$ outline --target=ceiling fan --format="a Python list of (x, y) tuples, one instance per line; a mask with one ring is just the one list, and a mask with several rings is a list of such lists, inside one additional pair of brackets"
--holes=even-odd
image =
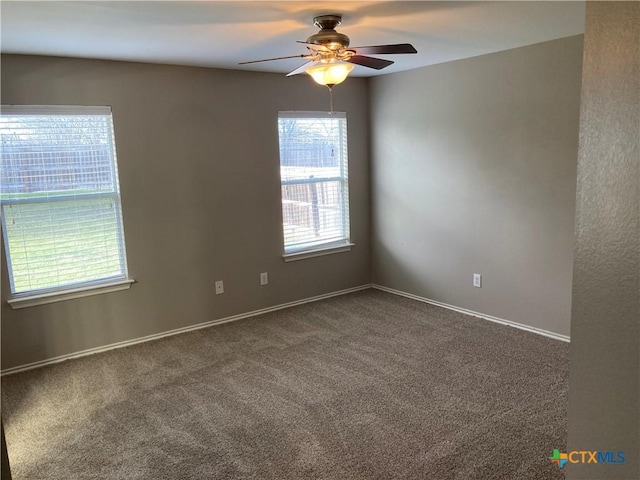
[(343, 18), (339, 15), (322, 15), (314, 17), (314, 25), (321, 30), (317, 33), (312, 35), (305, 41), (298, 42), (306, 45), (309, 52), (305, 54), (271, 58), (244, 62), (239, 64), (248, 64), (293, 58), (303, 58), (309, 60), (304, 64), (286, 75), (290, 76), (305, 72), (310, 74), (317, 83), (331, 87), (345, 80), (355, 64), (378, 70), (385, 68), (394, 63), (393, 61), (367, 56), (371, 54), (375, 55), (398, 54), (414, 54), (418, 52), (410, 43), (357, 47), (350, 47), (350, 38), (334, 29), (341, 24)]

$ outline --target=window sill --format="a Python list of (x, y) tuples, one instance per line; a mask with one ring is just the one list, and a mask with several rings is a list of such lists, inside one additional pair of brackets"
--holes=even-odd
[(335, 245), (327, 247), (323, 247), (285, 254), (283, 258), (285, 262), (289, 262), (327, 255), (350, 251), (355, 244), (351, 243), (347, 243), (345, 244)]
[(11, 308), (18, 309), (47, 304), (78, 298), (125, 290), (129, 289), (136, 280), (130, 279), (125, 279), (116, 281), (80, 287), (63, 291), (59, 291), (32, 295), (18, 296), (7, 301)]

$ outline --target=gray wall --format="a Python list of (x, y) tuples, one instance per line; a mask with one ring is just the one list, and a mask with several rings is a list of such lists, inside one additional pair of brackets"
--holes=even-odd
[[(86, 349), (96, 347), (369, 283), (370, 279), (368, 104), (366, 80), (354, 78), (334, 89), (335, 110), (347, 111), (349, 134), (351, 229), (356, 246), (351, 252), (286, 263), (281, 258), (282, 246), (277, 125), (277, 110), (328, 110), (328, 92), (306, 76), (287, 78), (283, 75), (144, 64), (45, 57), (2, 56), (1, 101), (5, 104), (62, 104), (111, 105), (113, 110), (130, 275), (138, 282), (130, 290), (13, 311), (6, 303), (9, 289), (4, 252), (2, 256), (2, 367), (7, 368)], [(214, 281), (224, 279), (226, 294), (214, 295)], [(258, 272), (269, 271), (270, 284), (260, 288)]]
[[(376, 78), (371, 84), (372, 138), (372, 181), (373, 277), (374, 283), (426, 298), (569, 336), (576, 176), (582, 49), (582, 36), (578, 36)], [(481, 289), (472, 287), (472, 273), (481, 273), (483, 282)]]
[(567, 479), (640, 479), (640, 418), (640, 337), (640, 147), (640, 4), (632, 2), (587, 2), (577, 192), (576, 243), (574, 262), (573, 306), (571, 330), (568, 449), (576, 450), (626, 451), (626, 462), (621, 465), (602, 464), (570, 465), (567, 470)]

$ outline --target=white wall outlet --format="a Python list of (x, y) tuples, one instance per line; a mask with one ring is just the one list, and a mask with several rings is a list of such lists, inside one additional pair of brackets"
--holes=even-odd
[(480, 274), (475, 274), (474, 272), (473, 277), (473, 286), (479, 288), (481, 288), (482, 279), (482, 275)]
[(224, 292), (224, 285), (222, 280), (215, 282), (215, 291), (217, 295), (225, 293)]
[(260, 285), (267, 285), (268, 283), (268, 273), (266, 272), (262, 272), (264, 273), (260, 273)]

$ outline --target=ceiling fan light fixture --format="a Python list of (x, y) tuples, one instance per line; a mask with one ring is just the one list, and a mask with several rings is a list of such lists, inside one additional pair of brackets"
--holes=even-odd
[(324, 86), (335, 85), (341, 83), (346, 79), (348, 75), (353, 69), (354, 65), (342, 62), (336, 62), (332, 63), (322, 63), (311, 67), (305, 70), (313, 79), (317, 83)]

